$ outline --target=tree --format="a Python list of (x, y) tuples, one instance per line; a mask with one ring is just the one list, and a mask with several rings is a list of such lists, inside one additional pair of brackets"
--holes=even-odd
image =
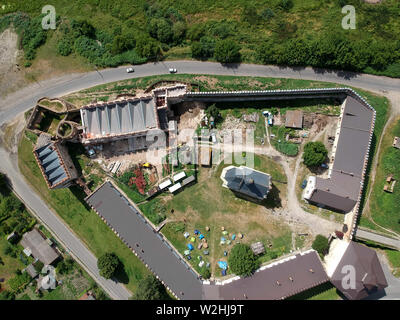
[(137, 52), (141, 57), (149, 59), (154, 59), (158, 57), (160, 53), (160, 48), (159, 43), (153, 39), (145, 36), (139, 36), (136, 40), (136, 47), (135, 47)]
[(239, 243), (233, 247), (229, 256), (228, 261), (229, 266), (234, 274), (241, 276), (250, 276), (256, 270), (259, 265), (257, 258), (254, 254), (251, 249), (248, 245)]
[(206, 269), (202, 270), (201, 275), (204, 279), (209, 279), (211, 277), (211, 273), (209, 269), (208, 268), (204, 268)]
[(285, 11), (289, 11), (293, 6), (293, 1), (291, 0), (280, 0), (278, 6), (279, 7)]
[(321, 165), (325, 160), (327, 156), (328, 152), (325, 146), (322, 142), (317, 141), (317, 142), (307, 142), (304, 148), (303, 159), (305, 165), (309, 167), (313, 167)]
[(113, 253), (105, 253), (99, 258), (97, 263), (99, 270), (100, 275), (106, 279), (110, 279), (115, 273), (120, 264), (120, 262), (117, 256)]
[(322, 257), (327, 253), (329, 246), (328, 240), (325, 236), (318, 234), (320, 235), (317, 235), (312, 245), (312, 248), (318, 252), (321, 257)]
[(15, 300), (15, 294), (9, 291), (5, 290), (1, 292), (0, 293), (0, 300)]
[(213, 56), (214, 55), (215, 47), (215, 40), (211, 37), (205, 36), (201, 38), (199, 42), (193, 42), (191, 46), (192, 53), (192, 57), (200, 59), (206, 59)]
[(136, 293), (130, 299), (137, 300), (164, 300), (168, 298), (168, 296), (165, 288), (159, 280), (153, 276), (150, 275), (140, 281)]
[(240, 60), (240, 48), (238, 44), (234, 41), (229, 39), (224, 39), (226, 40), (221, 40), (217, 41), (215, 49), (214, 56), (217, 61), (221, 63), (226, 63), (239, 62)]
[(257, 10), (255, 6), (250, 4), (247, 4), (247, 2), (243, 9), (242, 14), (242, 20), (250, 24), (257, 24), (260, 18), (257, 12)]

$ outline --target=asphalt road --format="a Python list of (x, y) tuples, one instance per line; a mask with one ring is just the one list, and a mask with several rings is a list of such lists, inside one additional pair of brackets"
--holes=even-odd
[(355, 236), (357, 238), (374, 241), (374, 242), (379, 243), (386, 245), (390, 247), (397, 248), (397, 250), (400, 250), (400, 240), (394, 239), (387, 237), (368, 231), (361, 229), (358, 228), (356, 231)]
[[(136, 72), (128, 74), (125, 67), (92, 72), (84, 74), (73, 74), (36, 83), (8, 96), (0, 101), (0, 126), (14, 118), (19, 114), (33, 107), (38, 99), (45, 96), (50, 97), (56, 97), (104, 83), (131, 78), (163, 74), (167, 73), (170, 67), (177, 68), (179, 73), (270, 77), (302, 79), (339, 83), (345, 86), (350, 86), (383, 93), (399, 95), (400, 91), (400, 79), (396, 79), (343, 72), (336, 72), (316, 70), (309, 68), (296, 69), (244, 64), (229, 66), (223, 66), (217, 63), (190, 61), (167, 62), (151, 63), (133, 67)], [(4, 150), (0, 148), (0, 171), (5, 172), (9, 178), (15, 191), (24, 201), (44, 224), (56, 235), (58, 239), (106, 291), (113, 299), (126, 299), (131, 295), (121, 284), (117, 284), (112, 281), (106, 280), (98, 274), (95, 257), (54, 212), (41, 200), (24, 180), (17, 168), (15, 156), (10, 155)], [(396, 110), (400, 107), (395, 105)]]

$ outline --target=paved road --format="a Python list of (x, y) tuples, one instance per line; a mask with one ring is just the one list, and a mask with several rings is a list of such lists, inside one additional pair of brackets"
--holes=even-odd
[(357, 228), (356, 232), (355, 237), (361, 239), (374, 241), (374, 242), (386, 245), (390, 247), (396, 248), (400, 251), (400, 240), (394, 239), (387, 237), (368, 231)]
[[(231, 66), (223, 66), (217, 63), (188, 61), (152, 63), (136, 66), (134, 74), (127, 74), (124, 67), (83, 74), (73, 74), (36, 83), (8, 96), (0, 101), (0, 126), (14, 118), (19, 114), (33, 107), (37, 100), (43, 96), (56, 97), (104, 83), (131, 78), (163, 74), (168, 73), (168, 67), (176, 67), (179, 73), (225, 75), (270, 77), (304, 79), (339, 83), (347, 86), (351, 86), (382, 93), (386, 93), (393, 105), (396, 112), (400, 111), (400, 79), (393, 79), (385, 77), (379, 77), (368, 75), (358, 75), (350, 73), (315, 70), (311, 68), (297, 69), (244, 64)], [(92, 274), (93, 278), (114, 298), (125, 299), (130, 295), (123, 286), (114, 284), (110, 281), (106, 281), (99, 276), (96, 269), (95, 258), (82, 243), (46, 205), (24, 181), (15, 165), (17, 161), (1, 149), (0, 171), (7, 173), (15, 190), (24, 201), (30, 204), (31, 208), (36, 214), (71, 252)]]

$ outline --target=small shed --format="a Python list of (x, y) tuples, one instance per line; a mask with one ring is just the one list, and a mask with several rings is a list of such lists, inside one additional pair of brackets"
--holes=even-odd
[(180, 189), (181, 188), (181, 184), (179, 183), (176, 184), (169, 188), (169, 192), (173, 193)]
[(254, 254), (257, 255), (263, 254), (265, 251), (264, 244), (263, 246), (262, 242), (258, 242), (251, 244), (251, 248)]
[(286, 113), (285, 127), (298, 129), (302, 129), (303, 127), (303, 111), (301, 110), (288, 110)]
[(181, 182), (182, 186), (184, 186), (188, 185), (193, 182), (195, 181), (195, 179), (194, 175), (192, 175), (186, 178)]
[(167, 180), (159, 184), (159, 189), (162, 190), (170, 186), (172, 183), (170, 179)]
[(186, 173), (183, 171), (180, 172), (173, 176), (174, 183), (175, 182), (176, 182), (186, 177)]

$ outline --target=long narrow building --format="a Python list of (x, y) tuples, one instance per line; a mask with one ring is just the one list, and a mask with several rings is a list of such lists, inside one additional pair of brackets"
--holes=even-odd
[(365, 173), (368, 162), (368, 158), (373, 134), (375, 115), (375, 110), (370, 106), (351, 96), (348, 96), (343, 105), (337, 133), (337, 143), (334, 147), (332, 158), (333, 165), (331, 169), (329, 178), (325, 179), (313, 176), (309, 177), (307, 187), (304, 193), (304, 198), (310, 202), (314, 203), (346, 213), (351, 211), (359, 201), (361, 196)]

